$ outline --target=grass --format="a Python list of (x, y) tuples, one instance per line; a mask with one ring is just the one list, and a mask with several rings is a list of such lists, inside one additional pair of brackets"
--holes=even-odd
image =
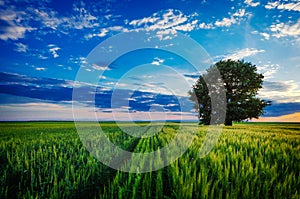
[[(205, 158), (198, 158), (199, 150), (205, 137), (206, 127), (200, 127), (192, 144), (184, 154), (167, 167), (153, 172), (139, 174), (122, 172), (112, 169), (101, 163), (88, 152), (81, 142), (73, 122), (7, 122), (0, 124), (0, 198), (296, 198), (300, 198), (299, 188), (300, 184), (300, 125), (296, 123), (287, 124), (279, 123), (266, 123), (262, 124), (256, 123), (247, 124), (243, 123), (224, 128), (217, 144)], [(169, 123), (157, 134), (153, 135), (153, 129), (148, 129), (149, 136), (142, 138), (133, 137), (122, 132), (114, 122), (100, 124), (108, 138), (117, 145), (126, 150), (136, 152), (146, 152), (157, 151), (160, 147), (165, 146), (175, 137), (178, 123)], [(160, 165), (170, 155), (162, 152), (154, 164)], [(123, 123), (126, 128), (132, 128), (129, 124)], [(138, 164), (147, 164), (147, 161), (142, 161)], [(138, 123), (142, 126), (148, 123)], [(184, 140), (184, 133), (181, 138)], [(187, 123), (186, 128), (190, 128)]]

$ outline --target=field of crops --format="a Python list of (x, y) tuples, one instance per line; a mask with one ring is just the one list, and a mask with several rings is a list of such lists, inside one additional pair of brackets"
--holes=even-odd
[[(184, 154), (168, 166), (156, 171), (145, 173), (132, 173), (117, 171), (101, 163), (89, 153), (81, 141), (73, 123), (69, 122), (21, 122), (17, 123), (0, 123), (0, 198), (181, 198), (289, 198), (300, 198), (300, 124), (235, 124), (230, 127), (224, 127), (218, 142), (210, 153), (203, 158), (199, 158), (199, 151), (206, 134), (207, 127), (199, 127), (192, 144)], [(166, 145), (175, 137), (178, 127), (177, 123), (168, 123), (157, 133), (153, 135), (153, 129), (149, 128), (144, 133), (154, 136), (135, 137), (122, 132), (115, 123), (100, 123), (106, 135), (112, 142), (125, 150), (140, 153), (155, 151)], [(156, 164), (162, 164), (169, 154), (161, 154), (161, 159)], [(106, 156), (105, 152), (99, 155)], [(185, 135), (181, 134), (183, 141)], [(147, 164), (146, 161), (139, 164)]]

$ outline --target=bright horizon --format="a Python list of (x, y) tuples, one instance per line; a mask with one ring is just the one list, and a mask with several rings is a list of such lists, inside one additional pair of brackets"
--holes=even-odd
[[(90, 116), (102, 121), (180, 120), (187, 121), (198, 120), (192, 103), (188, 98), (187, 92), (199, 76), (212, 64), (222, 59), (244, 60), (256, 65), (259, 73), (265, 75), (263, 87), (258, 93), (261, 98), (272, 101), (272, 105), (266, 107), (264, 115), (251, 121), (260, 122), (300, 122), (300, 58), (299, 54), (300, 46), (300, 2), (292, 0), (284, 1), (232, 0), (225, 3), (221, 1), (200, 1), (196, 0), (176, 1), (153, 1), (149, 3), (136, 0), (128, 1), (87, 2), (72, 0), (64, 2), (53, 0), (38, 2), (31, 1), (21, 2), (13, 0), (0, 1), (0, 47), (1, 51), (0, 84), (0, 121), (65, 120), (73, 120), (72, 104), (76, 106), (82, 120), (89, 120)], [(92, 50), (100, 44), (120, 34), (126, 34), (136, 32), (153, 33), (145, 45), (151, 44), (154, 48), (137, 49), (114, 59), (112, 63), (108, 63), (109, 56), (101, 57), (93, 56)], [(126, 39), (117, 43), (111, 42), (107, 44), (106, 52), (117, 52), (123, 46), (128, 46)], [(185, 53), (185, 57), (161, 49), (167, 47), (181, 48), (181, 44), (190, 51)], [(78, 88), (87, 94), (77, 103), (72, 100), (73, 88)], [(178, 39), (180, 34), (192, 39), (201, 47), (194, 53), (193, 46)], [(189, 59), (198, 61), (201, 70), (195, 70)], [(80, 69), (85, 76), (79, 81), (78, 76)], [(97, 73), (97, 82), (91, 80)], [(117, 97), (115, 101), (111, 103), (115, 92)], [(158, 43), (152, 45), (156, 37)], [(93, 60), (95, 64), (90, 64), (89, 60)]]

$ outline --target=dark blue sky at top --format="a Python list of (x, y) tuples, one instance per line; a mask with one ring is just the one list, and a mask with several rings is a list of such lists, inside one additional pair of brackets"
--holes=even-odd
[[(202, 71), (192, 70), (192, 66), (179, 56), (157, 49), (144, 49), (132, 52), (122, 56), (116, 60), (109, 66), (101, 66), (87, 67), (86, 59), (90, 52), (98, 45), (117, 34), (135, 31), (152, 31), (163, 40), (167, 39), (171, 44), (177, 33), (182, 33), (196, 41), (210, 57), (213, 63), (222, 59), (242, 59), (256, 64), (260, 72), (265, 75), (265, 84), (259, 95), (263, 98), (273, 101), (274, 106), (268, 107), (264, 116), (277, 116), (299, 112), (300, 94), (300, 82), (299, 78), (300, 68), (299, 50), (300, 46), (300, 21), (299, 17), (300, 3), (294, 0), (284, 1), (232, 0), (228, 1), (196, 0), (176, 1), (168, 0), (142, 1), (138, 0), (118, 1), (63, 1), (59, 0), (31, 1), (6, 0), (0, 2), (0, 97), (1, 110), (12, 117), (16, 111), (11, 104), (18, 104), (19, 110), (33, 103), (43, 103), (67, 106), (72, 99), (72, 86), (90, 88), (88, 82), (76, 82), (76, 76), (80, 68), (88, 73), (103, 72), (103, 77), (99, 80), (98, 85), (107, 95), (101, 97), (104, 103), (102, 111), (109, 111), (110, 94), (119, 81), (121, 90), (128, 91), (132, 89), (138, 89), (134, 94), (142, 96), (140, 101), (131, 101), (128, 109), (138, 111), (145, 111), (151, 107), (160, 106), (171, 112), (179, 111), (177, 103), (171, 91), (176, 87), (180, 87), (179, 74), (186, 78), (191, 86)], [(179, 94), (187, 105), (182, 111), (189, 112), (193, 105), (188, 101), (187, 90), (182, 89)], [(153, 92), (157, 96), (151, 100), (144, 97)], [(26, 118), (25, 110), (22, 118)], [(138, 103), (144, 100), (148, 103)]]

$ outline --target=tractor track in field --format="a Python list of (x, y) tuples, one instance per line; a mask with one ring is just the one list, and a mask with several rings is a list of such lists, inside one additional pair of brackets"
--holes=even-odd
[[(74, 196), (74, 198), (78, 198), (82, 199), (83, 198), (87, 198), (87, 199), (95, 196), (95, 193), (103, 193), (104, 191), (105, 186), (114, 181), (115, 178), (118, 172), (119, 171), (112, 168), (108, 167), (104, 171), (99, 177), (101, 176), (100, 184), (94, 185), (91, 186), (86, 188), (86, 190), (82, 191)], [(115, 165), (116, 167), (120, 167), (127, 161), (131, 159), (132, 155), (130, 152), (130, 154), (126, 153), (122, 153), (116, 157), (111, 161), (111, 165)], [(138, 144), (141, 139), (142, 138), (138, 138), (125, 150), (129, 151), (134, 151), (134, 150)], [(146, 130), (142, 133), (144, 134), (152, 127), (150, 126), (146, 128)]]
[[(139, 139), (136, 139), (132, 145), (128, 148), (126, 149), (128, 150), (118, 155), (117, 157), (113, 158), (113, 159), (110, 163), (110, 165), (114, 165), (116, 167), (120, 168), (122, 164), (123, 166), (124, 164), (124, 163), (132, 158), (132, 153), (128, 153), (128, 151), (134, 151), (134, 150), (138, 144), (141, 139), (142, 138), (137, 138)], [(147, 127), (145, 131), (141, 134), (144, 134), (152, 127), (150, 126), (148, 127)]]
[[(162, 170), (163, 187), (163, 192), (165, 196), (170, 196), (171, 198), (172, 194), (172, 191), (170, 190), (174, 190), (172, 188), (172, 184), (170, 179), (168, 178), (170, 177), (168, 173), (169, 172), (169, 168), (168, 167), (164, 167)], [(163, 161), (165, 166), (166, 165), (168, 164), (167, 161), (167, 156), (164, 151), (161, 151), (161, 158)], [(159, 145), (162, 147), (164, 146), (164, 144), (161, 139), (163, 138), (160, 138), (160, 140), (158, 136)]]

